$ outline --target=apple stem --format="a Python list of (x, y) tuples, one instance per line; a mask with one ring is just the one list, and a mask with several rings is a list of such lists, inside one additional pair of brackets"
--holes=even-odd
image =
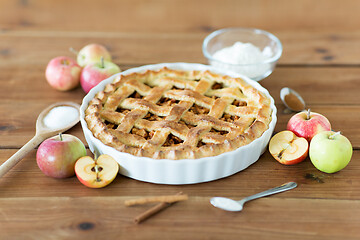
[(62, 133), (59, 133), (60, 142), (61, 141), (63, 141)]
[(98, 151), (94, 151), (94, 157), (95, 161), (98, 159), (99, 155)]
[(104, 58), (105, 57), (101, 56), (101, 67), (104, 68), (105, 67), (104, 64)]
[(341, 134), (341, 132), (339, 131), (329, 136), (329, 139), (334, 139), (336, 136)]
[(76, 55), (78, 55), (78, 51), (76, 51), (72, 46), (71, 48), (70, 46), (69, 51)]
[(307, 114), (307, 119), (305, 120), (309, 120), (310, 118), (310, 109), (308, 109)]

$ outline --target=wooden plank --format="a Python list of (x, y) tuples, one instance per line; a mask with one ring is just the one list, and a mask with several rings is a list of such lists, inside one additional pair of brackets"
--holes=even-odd
[[(3, 148), (19, 148), (34, 136), (35, 132), (35, 124), (38, 113), (49, 104), (32, 102), (28, 103), (20, 102), (16, 102), (20, 111), (21, 112), (13, 112), (10, 106), (4, 106), (4, 104), (0, 104), (0, 108), (9, 114), (0, 116), (0, 146)], [(343, 135), (349, 138), (355, 148), (360, 148), (360, 130), (353, 126), (357, 126), (360, 121), (360, 117), (358, 113), (360, 112), (360, 106), (338, 106), (309, 104), (310, 109), (315, 112), (320, 113), (327, 117), (331, 123), (333, 131), (341, 131)], [(284, 112), (285, 108), (282, 104), (278, 104), (277, 124), (276, 125), (275, 132), (281, 131), (286, 129), (287, 122), (294, 113)], [(67, 133), (72, 134), (80, 138), (86, 144), (80, 123), (73, 128), (66, 132)], [(70, 99), (58, 99), (62, 101)]]
[(359, 29), (360, 23), (356, 20), (358, 16), (359, 2), (351, 0), (319, 0), (315, 2), (311, 0), (303, 0), (294, 2), (281, 0), (268, 1), (264, 0), (247, 1), (223, 0), (177, 0), (173, 1), (157, 0), (153, 1), (131, 0), (116, 1), (116, 0), (103, 1), (100, 7), (96, 0), (82, 0), (74, 2), (69, 0), (55, 3), (47, 0), (23, 1), (11, 1), (1, 0), (0, 5), (0, 20), (2, 29), (53, 30), (81, 31), (81, 30), (118, 32), (123, 31), (137, 32), (141, 31), (152, 32), (207, 31), (220, 28), (233, 26), (252, 27), (267, 29), (284, 29), (288, 30), (299, 29), (328, 29), (332, 31), (346, 29), (350, 30)]
[[(308, 107), (314, 111), (322, 114), (329, 118), (334, 130), (339, 130), (352, 141), (354, 147), (360, 148), (360, 129), (354, 128), (360, 121), (360, 115), (355, 113), (360, 113), (360, 98), (358, 84), (360, 73), (359, 68), (350, 68), (344, 67), (340, 68), (318, 68), (282, 67), (276, 69), (272, 75), (266, 79), (260, 82), (267, 89), (274, 98), (278, 108), (278, 122), (275, 130), (280, 131), (286, 129), (286, 124), (292, 114), (284, 113), (284, 107), (279, 98), (279, 93), (281, 88), (287, 86), (297, 90), (304, 98)], [(0, 105), (1, 112), (6, 114), (0, 114), (0, 146), (4, 147), (19, 148), (31, 138), (35, 133), (35, 124), (37, 116), (44, 108), (53, 103), (59, 101), (73, 101), (80, 104), (85, 95), (80, 87), (70, 92), (60, 92), (51, 88), (47, 83), (43, 75), (43, 71), (40, 67), (32, 68), (32, 66), (25, 65), (22, 67), (0, 67), (0, 71), (2, 75), (1, 81), (6, 81), (0, 89), (0, 94), (6, 97)], [(79, 124), (68, 132), (75, 135), (85, 142), (80, 125)], [(124, 65), (124, 70), (130, 66)]]
[[(145, 32), (127, 32), (122, 31), (116, 32), (68, 31), (58, 31), (48, 30), (40, 31), (10, 30), (0, 32), (0, 66), (11, 67), (29, 65), (36, 65), (34, 69), (44, 68), (51, 58), (62, 55), (74, 56), (68, 49), (72, 47), (78, 50), (87, 44), (93, 42), (104, 44), (110, 51), (114, 58), (114, 62), (121, 65), (132, 64), (144, 64), (166, 62), (190, 62), (207, 63), (201, 49), (203, 40), (209, 32), (167, 32), (163, 33)], [(279, 61), (280, 65), (288, 64), (295, 65), (342, 65), (346, 64), (355, 65), (360, 64), (358, 43), (360, 39), (360, 33), (359, 29), (350, 31), (340, 30), (335, 32), (322, 30), (315, 31), (311, 30), (281, 30), (277, 29), (273, 33), (278, 36), (284, 46), (283, 54)]]
[[(267, 89), (274, 98), (277, 103), (280, 103), (279, 93), (282, 87), (289, 87), (294, 89), (302, 95), (306, 102), (310, 104), (353, 105), (357, 105), (360, 101), (360, 97), (358, 94), (358, 84), (360, 72), (359, 68), (340, 67), (334, 68), (322, 67), (324, 68), (282, 67), (278, 67), (270, 76), (259, 83)], [(0, 67), (1, 75), (0, 81), (4, 84), (0, 90), (0, 94), (5, 97), (4, 101), (23, 101), (30, 102), (28, 101), (51, 103), (60, 99), (66, 99), (80, 103), (85, 94), (80, 87), (74, 90), (66, 92), (61, 92), (51, 88), (46, 81), (44, 74), (46, 66), (40, 66), (36, 67), (25, 65), (21, 67)], [(120, 65), (124, 70), (131, 66), (126, 65)]]
[[(358, 105), (360, 101), (358, 81), (359, 83), (360, 70), (356, 67), (338, 67), (334, 68), (324, 67), (311, 68), (301, 67), (277, 67), (269, 77), (259, 82), (263, 86), (267, 89), (274, 98), (276, 103), (281, 103), (279, 96), (281, 88), (286, 87), (292, 88), (301, 94), (308, 104), (322, 105), (326, 104), (335, 105)], [(61, 92), (51, 88), (46, 81), (44, 74), (45, 72), (46, 64), (37, 66), (26, 65), (20, 66), (0, 66), (2, 87), (0, 93), (4, 97), (4, 101), (13, 102), (21, 102), (25, 103), (30, 101), (39, 103), (49, 104), (61, 100), (68, 100), (80, 103), (85, 94), (80, 87), (74, 90), (66, 92)], [(127, 65), (119, 65), (124, 71), (132, 66)], [(34, 110), (37, 110), (35, 106)]]
[(192, 197), (187, 201), (177, 203), (139, 225), (134, 224), (132, 220), (135, 216), (146, 210), (150, 206), (126, 207), (122, 203), (130, 197), (116, 196), (108, 197), (101, 196), (97, 197), (81, 197), (77, 198), (61, 197), (5, 198), (0, 199), (1, 218), (0, 223), (1, 236), (5, 239), (100, 239), (114, 239), (126, 237), (126, 239), (152, 239), (161, 237), (163, 239), (209, 239), (205, 235), (215, 239), (238, 239), (241, 235), (248, 239), (357, 239), (360, 233), (358, 226), (360, 222), (360, 202), (356, 200), (300, 199), (287, 198), (279, 199), (274, 196), (248, 203), (242, 213), (232, 213), (216, 209), (208, 203), (210, 197)]
[[(289, 197), (293, 198), (310, 199), (339, 199), (356, 200), (360, 199), (360, 176), (358, 173), (360, 166), (360, 151), (356, 150), (353, 155), (352, 160), (346, 168), (339, 172), (334, 174), (328, 174), (318, 171), (312, 164), (308, 157), (304, 162), (291, 166), (282, 165), (272, 158), (267, 150), (257, 162), (245, 170), (228, 177), (207, 183), (187, 185), (162, 185), (142, 182), (120, 175), (108, 187), (101, 189), (91, 189), (84, 186), (80, 183), (76, 177), (64, 179), (55, 179), (45, 176), (39, 169), (36, 163), (36, 150), (34, 150), (27, 156), (0, 180), (0, 198), (17, 197), (21, 198), (30, 197), (60, 197), (64, 196), (76, 198), (79, 197), (104, 196), (142, 196), (165, 195), (174, 194), (181, 191), (192, 196), (210, 197), (211, 196), (223, 196), (238, 199), (263, 191), (290, 181), (294, 181), (298, 183), (299, 187), (282, 195), (278, 195), (277, 198)], [(16, 151), (3, 149), (0, 152), (1, 163), (10, 157)]]
[(359, 90), (360, 74), (359, 68), (355, 67), (318, 67), (314, 68), (300, 67), (279, 67), (267, 78), (259, 82), (263, 86), (268, 90), (275, 100), (276, 103), (281, 103), (280, 98), (280, 90), (284, 87), (289, 87), (297, 91), (303, 98), (309, 106), (314, 105), (326, 105), (326, 104), (334, 106), (357, 106), (360, 102)]

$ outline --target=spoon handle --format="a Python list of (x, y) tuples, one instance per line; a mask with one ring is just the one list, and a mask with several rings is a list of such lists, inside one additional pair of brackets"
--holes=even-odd
[(0, 166), (0, 177), (2, 177), (4, 175), (22, 159), (28, 153), (38, 145), (44, 140), (44, 136), (40, 135), (36, 135), (20, 149), (12, 156)]
[(245, 198), (241, 200), (240, 201), (244, 203), (248, 201), (256, 199), (270, 195), (278, 193), (292, 189), (298, 186), (297, 185), (295, 182), (289, 182), (280, 186), (264, 191), (253, 195)]

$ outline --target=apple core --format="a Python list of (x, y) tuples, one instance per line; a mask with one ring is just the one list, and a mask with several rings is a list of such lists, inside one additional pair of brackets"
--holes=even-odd
[(61, 59), (61, 64), (66, 66), (70, 65), (70, 63), (67, 59), (63, 59), (62, 61)]

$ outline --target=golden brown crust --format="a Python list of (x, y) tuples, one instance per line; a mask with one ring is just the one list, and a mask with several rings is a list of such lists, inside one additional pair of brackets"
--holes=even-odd
[(157, 71), (148, 70), (142, 73), (133, 73), (126, 75), (121, 75), (109, 84), (90, 101), (85, 113), (85, 119), (94, 136), (105, 144), (123, 152), (138, 156), (159, 159), (193, 159), (218, 155), (225, 152), (232, 151), (251, 142), (262, 135), (268, 129), (271, 118), (270, 99), (242, 79), (219, 75), (208, 71), (181, 71), (164, 68)]

